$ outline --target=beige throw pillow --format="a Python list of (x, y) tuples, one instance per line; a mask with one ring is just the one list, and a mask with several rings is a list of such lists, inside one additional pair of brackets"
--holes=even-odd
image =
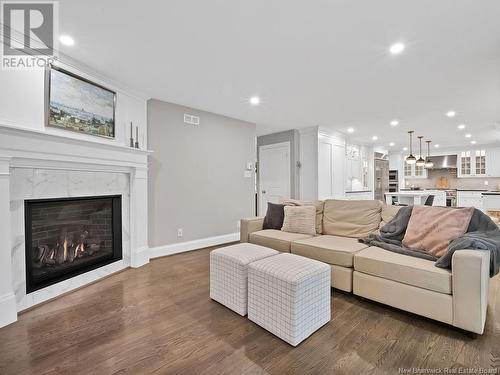
[(293, 199), (283, 199), (280, 203), (285, 205), (300, 206), (305, 206), (303, 205), (311, 206), (309, 205), (315, 206), (316, 210), (316, 234), (322, 234), (323, 224), (324, 201), (317, 200), (309, 201), (304, 201)]
[(315, 206), (284, 206), (284, 221), (281, 230), (287, 232), (306, 234), (315, 235), (316, 233), (315, 220), (316, 222), (316, 210)]
[(445, 254), (450, 241), (457, 238), (466, 232), (475, 208), (471, 207), (458, 209), (432, 206), (414, 206), (412, 212), (403, 241), (403, 245), (411, 249), (417, 249), (422, 250), (438, 258)]

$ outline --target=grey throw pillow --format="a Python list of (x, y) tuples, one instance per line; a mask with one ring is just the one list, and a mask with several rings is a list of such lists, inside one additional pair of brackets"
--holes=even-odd
[(268, 202), (268, 206), (265, 218), (263, 224), (263, 229), (274, 229), (281, 230), (283, 224), (284, 218), (284, 209), (285, 205), (281, 204), (276, 204)]

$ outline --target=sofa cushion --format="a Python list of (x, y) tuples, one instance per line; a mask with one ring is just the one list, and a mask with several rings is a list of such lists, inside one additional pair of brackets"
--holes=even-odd
[(452, 294), (452, 274), (450, 270), (435, 267), (434, 261), (417, 258), (385, 250), (377, 247), (370, 247), (356, 253), (354, 257), (354, 267), (356, 271), (422, 288), (445, 294)]
[(324, 206), (323, 229), (323, 234), (346, 237), (361, 238), (369, 234), (378, 230), (381, 220), (381, 216), (382, 202), (375, 200), (326, 200)]
[(249, 242), (255, 244), (267, 247), (283, 252), (290, 252), (290, 245), (291, 241), (293, 241), (312, 237), (311, 235), (285, 232), (278, 230), (269, 229), (267, 230), (263, 230), (251, 233), (249, 236)]
[(347, 267), (353, 267), (353, 254), (369, 246), (358, 242), (358, 240), (353, 238), (333, 236), (329, 235), (324, 235), (316, 237), (294, 241), (291, 244), (291, 252), (295, 254), (314, 259), (327, 263)]

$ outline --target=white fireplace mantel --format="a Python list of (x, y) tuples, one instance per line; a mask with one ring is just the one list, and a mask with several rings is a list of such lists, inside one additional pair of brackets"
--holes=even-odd
[[(12, 282), (12, 248), (11, 205), (13, 192), (10, 191), (12, 171), (16, 168), (69, 171), (124, 173), (128, 176), (129, 198), (130, 266), (139, 267), (149, 262), (147, 237), (148, 233), (148, 220), (147, 179), (149, 150), (136, 149), (117, 144), (97, 142), (91, 140), (70, 138), (40, 131), (0, 125), (0, 237), (2, 241), (0, 245), (0, 327), (16, 321), (18, 308)], [(51, 197), (50, 193), (44, 197)]]

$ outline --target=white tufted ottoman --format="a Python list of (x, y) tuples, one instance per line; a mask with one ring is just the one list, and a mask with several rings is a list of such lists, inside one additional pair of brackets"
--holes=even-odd
[(293, 346), (297, 345), (325, 324), (331, 320), (330, 305), (331, 296), (330, 287), (330, 280), (331, 270), (329, 265), (318, 261), (292, 254), (282, 253), (278, 255), (251, 263), (248, 268), (248, 318), (254, 322)]
[(278, 251), (261, 246), (247, 243), (238, 244), (214, 250), (210, 254), (210, 297), (215, 300), (243, 316), (247, 314), (247, 287), (248, 273), (247, 268), (248, 264), (254, 261), (278, 254)]

